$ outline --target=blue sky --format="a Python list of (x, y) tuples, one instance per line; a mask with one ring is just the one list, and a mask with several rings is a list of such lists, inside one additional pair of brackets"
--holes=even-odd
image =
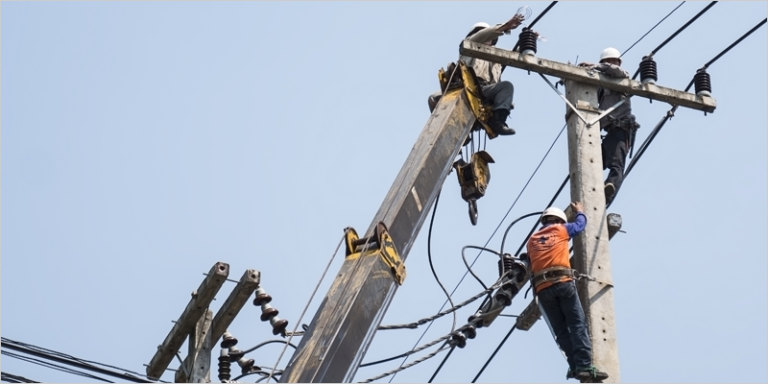
[[(293, 329), (346, 226), (366, 230), (429, 117), (426, 97), (438, 88), (436, 71), (458, 57), (458, 44), (476, 21), (505, 22), (524, 4), (537, 16), (550, 2), (513, 3), (503, 2), (2, 2), (1, 61), (2, 307), (4, 337), (141, 372), (212, 265), (218, 261), (229, 262), (234, 280), (250, 267), (261, 271), (262, 284)], [(766, 30), (764, 26), (710, 67), (717, 109), (712, 115), (680, 108), (632, 171), (610, 211), (622, 214), (625, 232), (610, 241), (621, 380), (627, 382), (764, 382), (767, 338), (766, 214)], [(453, 173), (444, 185), (432, 233), (432, 256), (438, 276), (450, 291), (467, 272), (460, 255), (463, 245), (483, 246), (501, 222), (488, 247), (498, 249), (504, 229), (515, 218), (544, 208), (568, 172), (567, 141), (562, 135), (508, 216), (501, 221), (564, 124), (565, 104), (538, 75), (508, 67), (503, 78), (514, 83), (516, 108), (508, 121), (518, 134), (489, 141), (486, 149), (495, 159), (487, 195), (478, 201), (479, 224), (471, 226)], [(559, 2), (535, 27), (547, 40), (538, 44), (538, 56), (562, 62), (596, 61), (601, 50), (611, 45), (623, 52), (679, 2)], [(699, 68), (766, 16), (766, 2), (720, 2), (658, 53), (659, 85), (683, 89)], [(539, 321), (529, 332), (515, 331), (478, 382), (563, 382), (567, 366), (544, 323)], [(407, 259), (408, 276), (384, 317), (383, 324), (410, 322), (435, 314), (446, 299), (432, 276), (427, 258), (427, 221)], [(465, 348), (455, 350), (435, 382), (470, 382), (515, 321), (507, 316), (482, 329)], [(707, 4), (689, 1), (624, 56), (624, 67), (633, 74), (640, 59)], [(421, 329), (379, 331), (363, 361), (374, 361), (409, 351), (423, 333)], [(274, 337), (268, 324), (259, 321), (260, 310), (248, 303), (230, 328), (244, 349)], [(43, 368), (3, 356), (3, 371), (49, 382), (86, 382), (83, 378)], [(669, 108), (665, 103), (634, 99), (640, 143)], [(391, 382), (427, 382), (444, 356), (439, 356), (397, 374)], [(340, 266), (343, 256), (337, 256), (302, 322), (308, 324)], [(497, 276), (496, 259), (483, 253), (473, 268), (490, 285)], [(276, 343), (249, 354), (260, 366), (273, 366), (281, 349)], [(460, 302), (483, 290), (469, 275), (455, 291), (454, 300)], [(420, 345), (450, 332), (451, 315), (434, 322)], [(399, 366), (400, 360), (360, 369), (355, 380), (364, 380)], [(528, 219), (509, 231), (516, 248), (534, 223)], [(518, 296), (504, 314), (518, 315), (530, 300)], [(217, 310), (235, 284), (226, 283), (211, 309)], [(517, 34), (500, 38), (500, 48), (512, 49)], [(461, 326), (479, 302), (457, 312)], [(556, 203), (563, 208), (569, 202), (567, 188)], [(282, 369), (290, 357), (290, 351), (279, 362)]]

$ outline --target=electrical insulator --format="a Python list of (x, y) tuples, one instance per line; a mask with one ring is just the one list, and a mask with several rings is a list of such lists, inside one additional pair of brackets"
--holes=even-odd
[(239, 341), (228, 332), (226, 330), (223, 336), (223, 339), (220, 345), (221, 348), (229, 348), (236, 345)]
[(477, 334), (476, 329), (473, 325), (468, 325), (466, 329), (462, 331), (467, 338), (469, 339), (473, 339), (475, 338)]
[(245, 360), (243, 356), (242, 358), (238, 359), (237, 362), (241, 369), (242, 374), (244, 375), (252, 372), (261, 370), (261, 368), (254, 365), (255, 363), (256, 362), (252, 359)]
[(657, 67), (656, 63), (652, 57), (646, 56), (645, 55), (639, 65), (641, 82), (644, 84), (650, 83), (653, 84), (658, 80)]
[(228, 354), (228, 348), (222, 348), (218, 360), (219, 361), (218, 366), (219, 379), (224, 382), (229, 380), (231, 376), (231, 365), (230, 358)]
[(268, 294), (265, 291), (262, 287), (257, 287), (257, 288), (255, 292), (255, 298), (253, 301), (253, 305), (256, 306), (262, 306), (263, 304), (267, 304), (272, 301), (272, 297)]
[(537, 38), (536, 33), (525, 26), (519, 36), (519, 46), (520, 52), (524, 55), (535, 55), (537, 51)]
[(244, 352), (235, 347), (230, 347), (228, 352), (229, 356), (231, 362), (235, 362), (242, 358), (245, 354)]
[(270, 319), (270, 324), (272, 325), (273, 329), (273, 335), (279, 335), (277, 334), (285, 335), (286, 329), (288, 324), (288, 320), (282, 319), (279, 318), (275, 316)]
[(694, 81), (695, 89), (696, 94), (700, 96), (711, 96), (711, 82), (710, 75), (706, 72), (706, 68), (700, 68), (696, 73), (694, 77)]
[(466, 345), (467, 336), (466, 336), (462, 333), (455, 333), (451, 338), (451, 343), (459, 347), (460, 348), (464, 348)]
[(278, 315), (279, 311), (275, 308), (268, 304), (262, 304), (262, 313), (260, 317), (261, 321), (267, 321), (273, 317)]

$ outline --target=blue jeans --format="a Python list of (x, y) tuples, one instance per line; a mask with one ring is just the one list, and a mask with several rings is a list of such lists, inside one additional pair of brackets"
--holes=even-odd
[(572, 370), (587, 368), (592, 366), (592, 355), (591, 342), (588, 334), (584, 312), (579, 299), (574, 281), (569, 281), (548, 287), (537, 293), (541, 308), (547, 317), (555, 335), (557, 343), (566, 355), (569, 366)]

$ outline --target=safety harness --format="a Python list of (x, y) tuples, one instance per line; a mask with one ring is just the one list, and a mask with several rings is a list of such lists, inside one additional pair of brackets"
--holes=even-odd
[(555, 282), (559, 280), (564, 277), (569, 277), (574, 278), (574, 270), (570, 268), (562, 266), (555, 266), (553, 267), (546, 268), (533, 274), (533, 278), (532, 280), (534, 288), (538, 288), (542, 284), (549, 282)]

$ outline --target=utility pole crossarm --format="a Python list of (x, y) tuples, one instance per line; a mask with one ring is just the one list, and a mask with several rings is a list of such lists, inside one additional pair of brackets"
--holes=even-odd
[(518, 68), (577, 82), (602, 87), (614, 91), (621, 92), (663, 102), (706, 112), (714, 112), (717, 102), (712, 98), (651, 84), (646, 84), (630, 79), (617, 79), (574, 65), (566, 64), (530, 55), (524, 55), (519, 52), (500, 49), (492, 46), (464, 40), (460, 47), (460, 54), (494, 62), (507, 66)]
[(228, 276), (229, 272), (229, 265), (222, 262), (217, 262), (211, 269), (204, 280), (199, 287), (193, 294), (192, 298), (162, 344), (161, 344), (146, 369), (147, 376), (154, 379), (159, 379), (189, 334), (194, 330), (195, 326), (209, 306), (216, 294), (220, 289)]

